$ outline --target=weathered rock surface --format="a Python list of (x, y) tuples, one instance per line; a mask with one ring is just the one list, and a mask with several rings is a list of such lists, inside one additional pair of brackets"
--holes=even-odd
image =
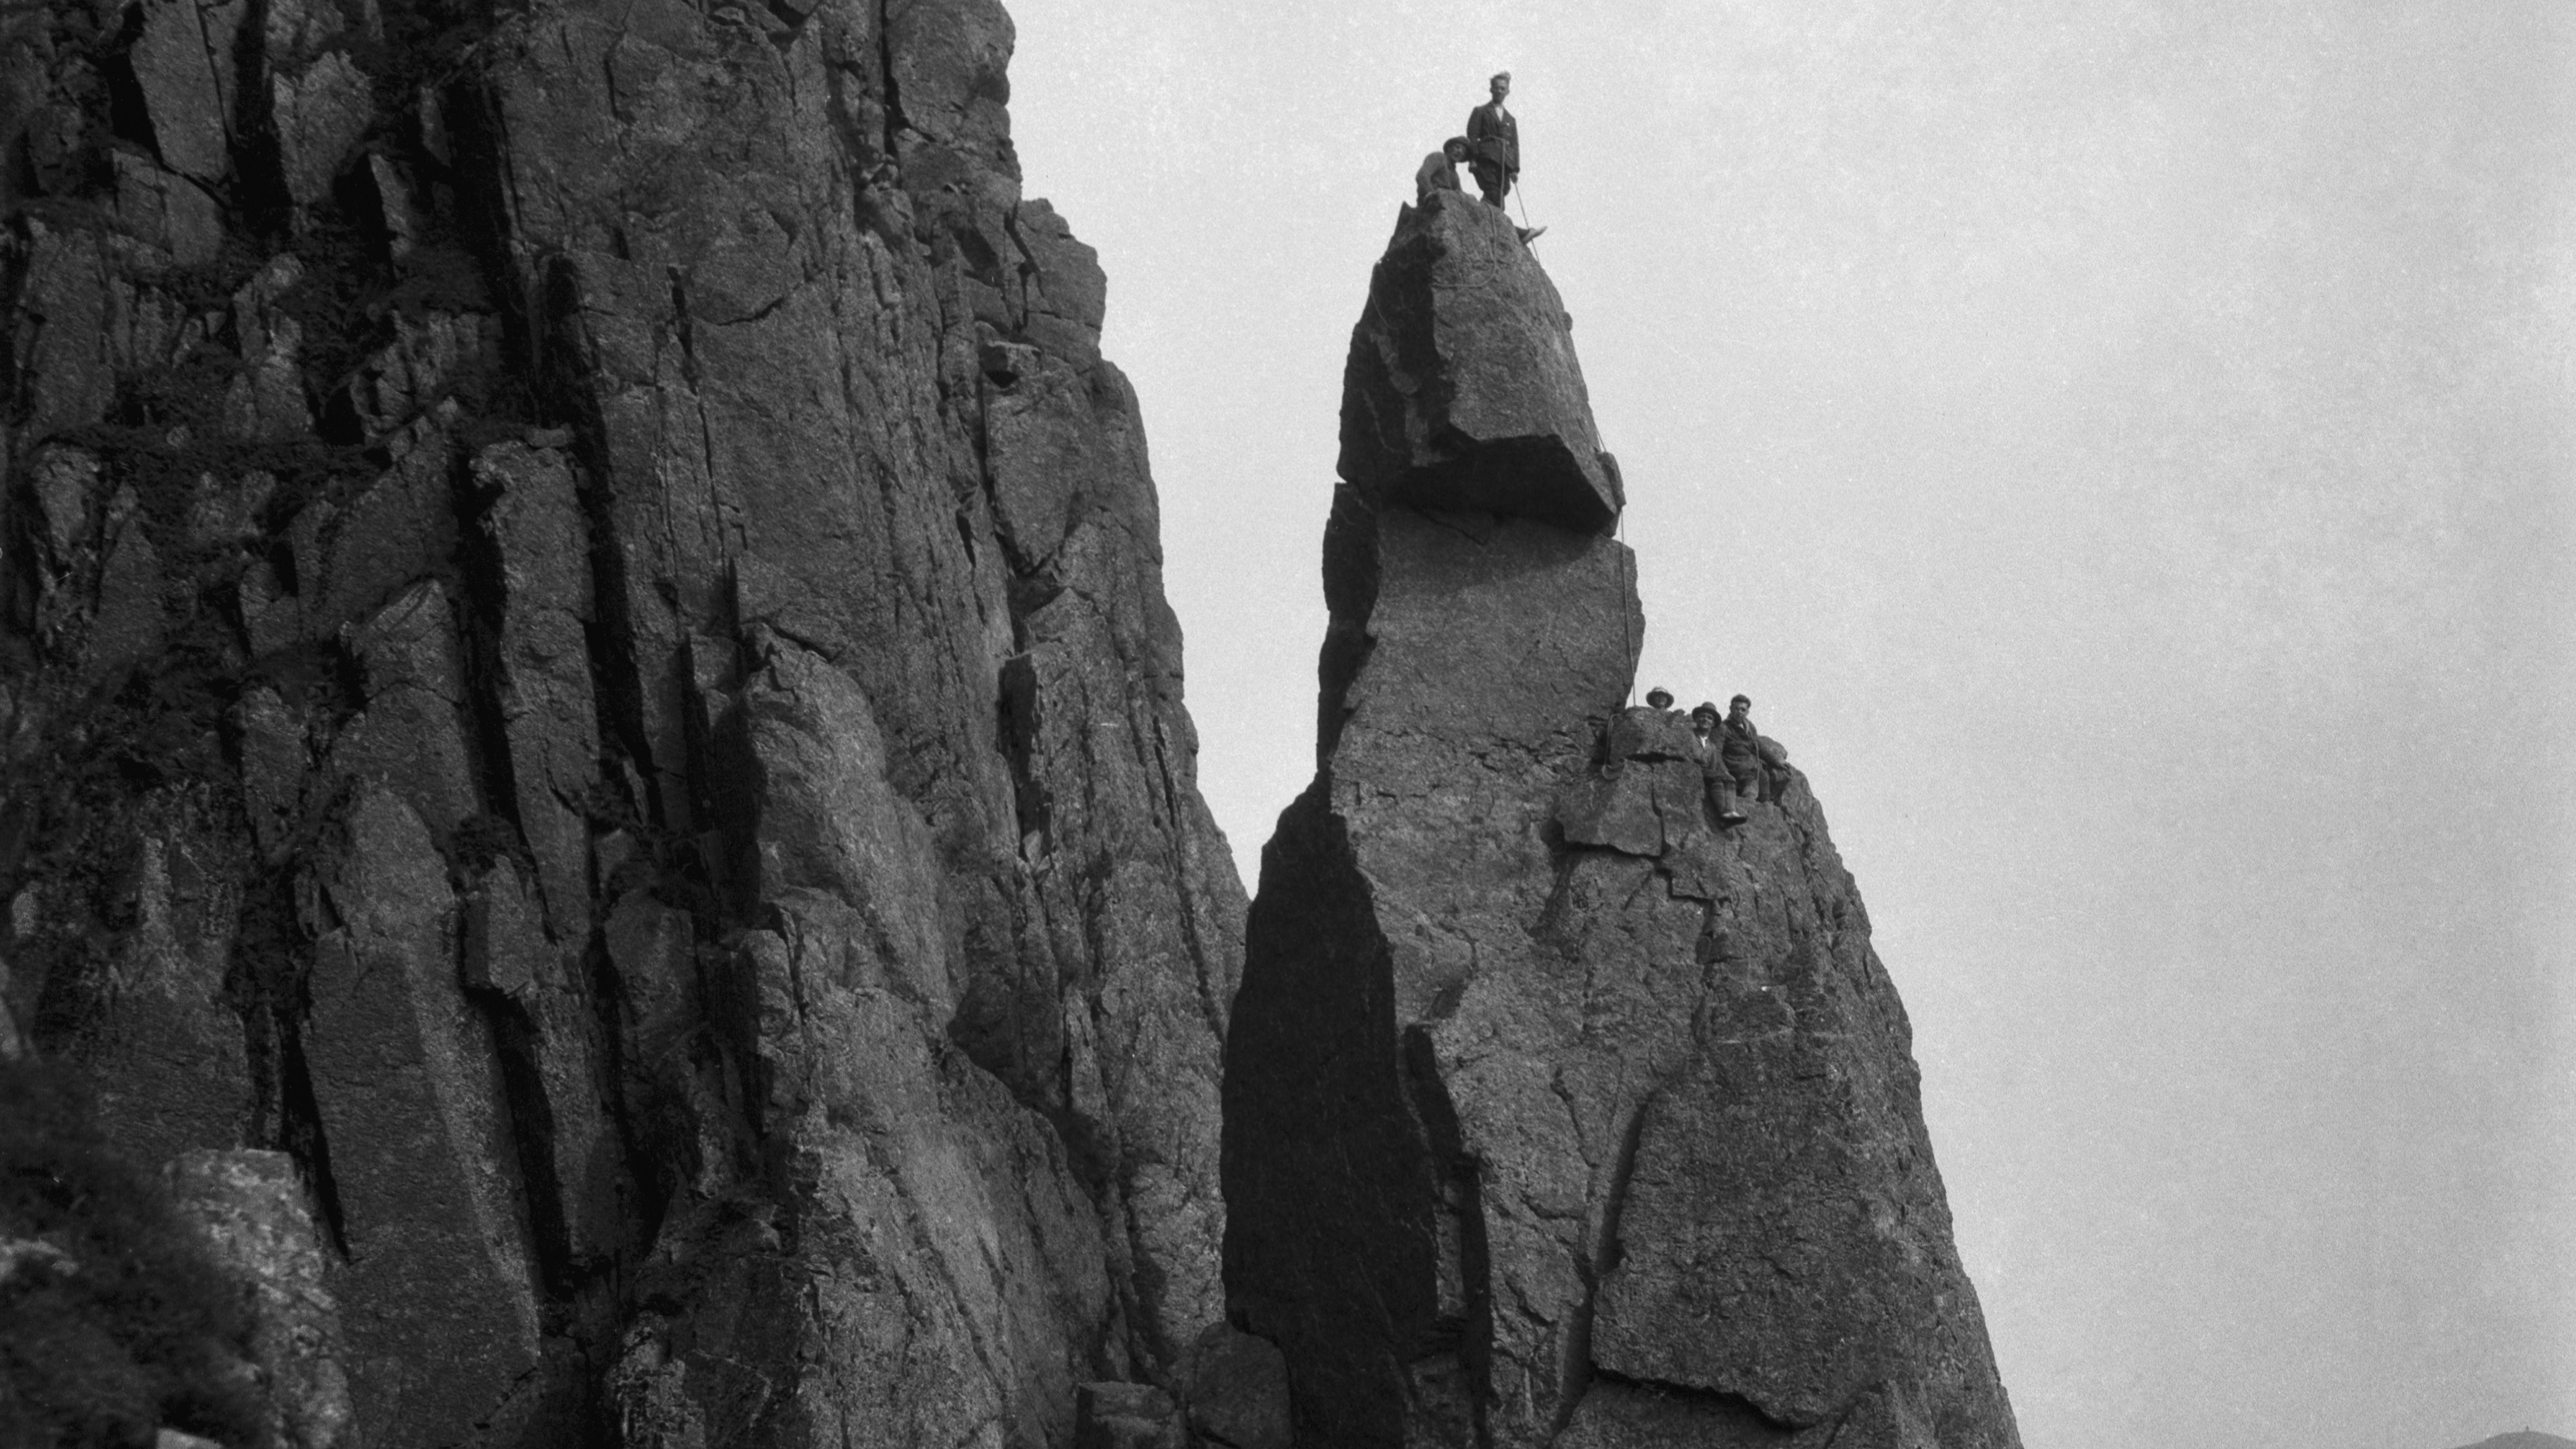
[[(1532, 369), (1525, 389), (1478, 383), (1483, 437), (1591, 438), (1570, 356), (1531, 345), (1560, 326), (1555, 293), (1525, 280), (1489, 290), (1479, 307), (1541, 309), (1535, 317), (1461, 309), (1448, 260), (1478, 223), (1438, 206), (1401, 220), (1355, 336), (1345, 409), (1345, 474), (1324, 539), (1330, 627), (1322, 665), (1319, 774), (1268, 843), (1231, 1030), (1225, 1086), (1226, 1281), (1233, 1323), (1283, 1354), (1297, 1444), (2012, 1449), (2018, 1442), (1921, 1122), (1908, 1026), (1804, 778), (1721, 832), (1685, 724), (1654, 709), (1623, 709), (1642, 632), (1628, 551), (1556, 493), (1531, 494), (1516, 450), (1472, 450), (1391, 475), (1367, 425), (1430, 370), (1386, 367), (1389, 318), (1440, 318), (1440, 357)], [(1430, 509), (1399, 480), (1429, 472), (1460, 508)]]
[(1581, 532), (1610, 533), (1624, 503), (1617, 464), (1600, 446), (1572, 343), (1570, 320), (1554, 287), (1502, 211), (1450, 191), (1403, 211), (1393, 240), (1374, 271), (1366, 310), (1353, 335), (1341, 414), (1340, 475), (1370, 503), (1438, 510), (1485, 510), (1533, 518)]
[(185, 1152), (165, 1169), (175, 1206), (203, 1232), (218, 1262), (252, 1287), (255, 1353), (267, 1376), (276, 1413), (272, 1431), (288, 1449), (334, 1449), (350, 1442), (352, 1412), (344, 1358), (346, 1349), (336, 1301), (329, 1287), (331, 1259), (300, 1171), (288, 1154), (251, 1149)]
[(1092, 252), (1020, 185), (1003, 107), (1012, 27), (992, 0), (794, 0), (765, 8), (566, 0), (495, 9), (438, 0), (82, 0), (0, 29), (0, 344), (0, 958), (0, 1044), (81, 1063), (117, 1136), (145, 1160), (288, 1163), (319, 1214), (317, 1301), (330, 1302), (349, 1440), (369, 1445), (1066, 1443), (1181, 1420), (1185, 1351), (1221, 1313), (1217, 1082), (1245, 903), (1201, 799), (1136, 399), (1097, 347), (1106, 289)]
[(1285, 1363), (1272, 1343), (1222, 1323), (1210, 1326), (1193, 1347), (1185, 1363), (1187, 1420), (1199, 1444), (1232, 1449), (1289, 1449), (1293, 1441)]

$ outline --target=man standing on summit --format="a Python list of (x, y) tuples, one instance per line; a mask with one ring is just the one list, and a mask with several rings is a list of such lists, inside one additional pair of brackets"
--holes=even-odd
[(1520, 165), (1516, 121), (1504, 105), (1512, 84), (1509, 71), (1494, 74), (1490, 80), (1491, 102), (1472, 109), (1465, 132), (1471, 148), (1471, 169), (1487, 204), (1503, 209), (1507, 192), (1516, 183)]

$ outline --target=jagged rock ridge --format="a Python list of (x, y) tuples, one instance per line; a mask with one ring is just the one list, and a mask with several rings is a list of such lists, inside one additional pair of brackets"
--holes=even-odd
[(1096, 347), (1105, 289), (1092, 253), (1019, 184), (1004, 113), (1010, 22), (991, 0), (776, 0), (765, 7), (601, 0), (88, 0), (9, 18), (0, 46), (5, 176), (5, 628), (0, 628), (7, 1016), (37, 1050), (84, 1066), (122, 1143), (252, 1197), (206, 1210), (230, 1242), (323, 1245), (266, 1269), (346, 1383), (287, 1419), (299, 1443), (1065, 1444), (1082, 1381), (1175, 1385), (1191, 1341), (1219, 1312), (1216, 1088), (1244, 905), (1201, 799), (1135, 399)]
[[(1905, 1018), (1803, 776), (1721, 833), (1686, 724), (1652, 709), (1623, 710), (1642, 633), (1630, 553), (1612, 538), (1617, 476), (1599, 456), (1560, 301), (1501, 213), (1460, 196), (1437, 196), (1401, 217), (1353, 340), (1344, 411), (1343, 470), (1323, 548), (1330, 630), (1323, 654), (1318, 775), (1267, 844), (1229, 1040), (1225, 1084), (1226, 1289), (1234, 1321), (1284, 1352), (1299, 1445), (2014, 1449), (2019, 1443), (1924, 1135)], [(1477, 445), (1437, 419), (1478, 397)]]

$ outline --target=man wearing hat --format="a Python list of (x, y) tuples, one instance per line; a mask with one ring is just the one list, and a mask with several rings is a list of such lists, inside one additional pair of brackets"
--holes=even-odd
[(1708, 799), (1717, 812), (1721, 824), (1738, 824), (1746, 819), (1737, 804), (1738, 781), (1749, 777), (1736, 774), (1730, 767), (1720, 715), (1714, 703), (1703, 701), (1694, 708), (1691, 715), (1692, 728), (1700, 743), (1700, 760)]
[(1416, 172), (1417, 204), (1427, 203), (1435, 191), (1461, 192), (1455, 169), (1457, 164), (1468, 159), (1471, 152), (1470, 144), (1465, 137), (1452, 137), (1445, 142), (1441, 150), (1427, 155)]

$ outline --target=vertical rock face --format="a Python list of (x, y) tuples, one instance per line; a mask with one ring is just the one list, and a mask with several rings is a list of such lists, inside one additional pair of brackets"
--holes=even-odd
[(1200, 801), (1136, 400), (1096, 346), (1105, 288), (1091, 251), (1019, 184), (1004, 111), (1011, 25), (992, 0), (785, 0), (763, 7), (555, 0), (502, 8), (439, 0), (85, 0), (14, 15), (0, 31), (0, 357), (1, 1039), (86, 1065), (119, 1138), (148, 1160), (253, 1149), (315, 1203), (349, 1442), (368, 1444), (1067, 1444), (1080, 1382), (1183, 1382), (1182, 1351), (1220, 1313), (1217, 1081), (1244, 906), (1224, 845)]
[(1868, 941), (1866, 916), (1802, 776), (1721, 832), (1687, 726), (1657, 710), (1623, 710), (1641, 634), (1630, 556), (1587, 506), (1614, 507), (1554, 291), (1498, 211), (1440, 197), (1401, 219), (1353, 342), (1344, 414), (1344, 475), (1324, 542), (1331, 629), (1323, 655), (1319, 774), (1266, 847), (1225, 1076), (1226, 1285), (1233, 1321), (1283, 1353), (1300, 1445), (1861, 1446), (2009, 1449), (2019, 1443), (1971, 1286), (1960, 1268), (1922, 1122), (1904, 1012)]

